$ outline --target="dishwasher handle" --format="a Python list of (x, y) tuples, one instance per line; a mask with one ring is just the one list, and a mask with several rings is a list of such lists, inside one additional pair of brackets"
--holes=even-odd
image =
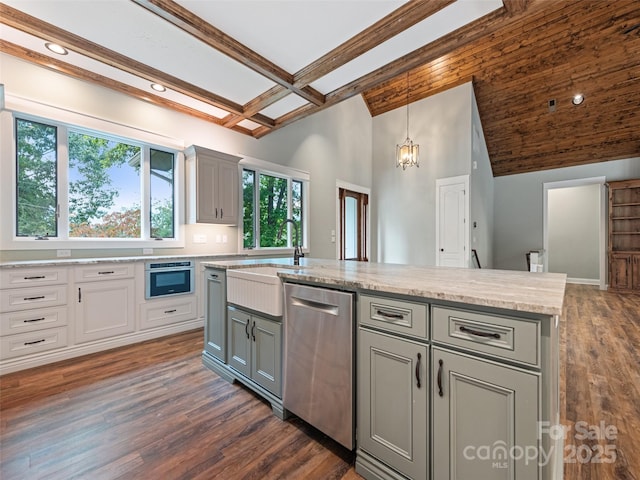
[(291, 305), (303, 308), (307, 308), (322, 312), (331, 315), (338, 316), (339, 312), (338, 306), (321, 302), (319, 302), (303, 298), (292, 296), (291, 299)]

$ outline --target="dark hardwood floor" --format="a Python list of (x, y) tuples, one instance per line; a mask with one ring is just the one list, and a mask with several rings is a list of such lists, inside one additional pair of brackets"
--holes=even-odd
[[(0, 377), (0, 479), (225, 479), (357, 479), (352, 454), (299, 420), (282, 422), (272, 415), (270, 406), (245, 388), (229, 384), (201, 365), (202, 329)], [(565, 480), (599, 479), (640, 479), (640, 296), (625, 296), (599, 291), (594, 287), (569, 285), (567, 291), (565, 313), (561, 326), (562, 423), (575, 429), (575, 422), (614, 425), (618, 431), (616, 440), (579, 441), (570, 434), (567, 440), (569, 458), (572, 450), (586, 458), (581, 444), (612, 443), (618, 458), (613, 464), (577, 462), (565, 464)]]

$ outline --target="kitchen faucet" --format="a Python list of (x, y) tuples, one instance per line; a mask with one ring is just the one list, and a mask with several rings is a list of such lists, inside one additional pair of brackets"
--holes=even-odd
[(277, 240), (280, 240), (281, 238), (284, 227), (287, 223), (291, 223), (294, 227), (295, 234), (294, 249), (294, 265), (299, 265), (299, 258), (304, 257), (304, 253), (301, 251), (301, 247), (299, 241), (299, 233), (298, 226), (293, 219), (287, 219), (283, 221), (277, 234)]

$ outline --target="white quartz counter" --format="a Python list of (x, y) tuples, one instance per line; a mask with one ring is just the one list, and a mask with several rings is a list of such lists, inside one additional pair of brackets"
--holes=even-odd
[(282, 279), (317, 283), (349, 289), (361, 289), (476, 305), (547, 315), (561, 315), (566, 279), (566, 274), (538, 273), (519, 271), (441, 267), (422, 267), (406, 265), (302, 258), (300, 267), (294, 267), (291, 258), (276, 259), (215, 260), (202, 262), (205, 267), (228, 269), (260, 266), (283, 266), (278, 274)]

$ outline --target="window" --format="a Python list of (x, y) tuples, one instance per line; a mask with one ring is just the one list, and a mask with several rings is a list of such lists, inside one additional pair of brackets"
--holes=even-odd
[[(304, 214), (305, 180), (283, 174), (261, 171), (257, 169), (244, 168), (242, 180), (243, 196), (243, 249), (285, 248), (294, 246), (296, 242), (301, 246), (306, 244), (305, 234), (306, 226)], [(287, 218), (293, 220), (296, 226), (286, 223)], [(278, 235), (282, 228), (282, 235)]]
[(16, 236), (40, 239), (77, 240), (88, 238), (113, 239), (171, 239), (175, 238), (174, 191), (175, 153), (157, 149), (136, 141), (117, 139), (107, 135), (62, 125), (46, 124), (16, 117)]

